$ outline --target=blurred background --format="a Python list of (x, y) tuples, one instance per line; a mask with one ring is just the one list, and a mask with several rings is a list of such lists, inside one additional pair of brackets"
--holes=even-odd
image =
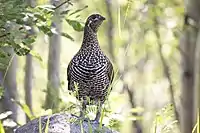
[[(198, 34), (198, 23), (200, 16), (199, 2), (195, 0), (191, 0), (191, 3), (176, 0), (172, 1), (168, 0), (84, 0), (62, 1), (54, 0), (50, 1), (46, 0), (28, 0), (21, 2), (18, 0), (0, 0), (0, 19), (0, 31), (1, 55), (0, 64), (1, 68), (0, 109), (0, 127), (4, 127), (9, 133), (9, 127), (13, 127), (24, 124), (30, 120), (43, 115), (66, 111), (68, 113), (79, 114), (80, 104), (73, 95), (70, 95), (67, 89), (67, 67), (69, 62), (79, 49), (81, 45), (83, 37), (83, 28), (86, 18), (93, 13), (99, 13), (105, 16), (106, 20), (99, 29), (98, 36), (101, 48), (114, 65), (115, 75), (112, 92), (104, 105), (103, 125), (123, 133), (190, 133), (195, 132), (196, 121), (199, 104), (199, 61)], [(90, 118), (94, 118), (96, 108), (92, 106), (87, 108), (87, 114)]]

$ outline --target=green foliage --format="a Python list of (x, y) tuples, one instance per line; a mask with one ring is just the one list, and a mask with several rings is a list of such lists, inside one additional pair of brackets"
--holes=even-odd
[(1, 99), (4, 93), (4, 89), (1, 85), (0, 87), (0, 99)]
[(26, 53), (30, 50), (26, 48), (26, 46), (33, 42), (35, 38), (33, 36), (27, 37), (28, 27), (26, 20), (26, 14), (24, 13), (27, 13), (25, 2), (26, 1), (20, 0), (7, 0), (9, 1), (2, 0), (0, 4), (1, 11), (0, 28), (0, 46), (10, 45), (11, 46), (15, 49), (16, 53), (20, 55), (26, 54)]
[(50, 117), (48, 116), (47, 122), (45, 128), (45, 133), (48, 133), (49, 125), (50, 121)]
[(200, 120), (199, 122), (200, 119), (199, 112), (197, 112), (197, 121), (192, 131), (192, 133), (195, 133), (195, 131), (198, 133), (200, 133)]
[(144, 108), (140, 107), (134, 107), (136, 108), (132, 108), (130, 111), (132, 115), (129, 117), (130, 120), (135, 121), (139, 121), (143, 120), (143, 117), (140, 115), (138, 115), (144, 113)]
[(89, 132), (90, 133), (92, 133), (92, 126), (90, 122), (88, 120)]
[(174, 110), (173, 112), (174, 109), (172, 104), (168, 104), (159, 111), (156, 114), (156, 116), (154, 122), (155, 127), (154, 131), (155, 133), (158, 132), (166, 133), (174, 131), (177, 127), (176, 128), (177, 124), (176, 126), (177, 123), (177, 120), (174, 120), (174, 112), (173, 114)]
[(21, 107), (21, 108), (25, 113), (30, 120), (32, 120), (36, 118), (32, 113), (30, 109), (27, 104), (22, 103), (19, 101), (17, 101), (13, 99), (11, 99), (12, 101)]
[(115, 129), (116, 131), (120, 131), (121, 127), (121, 123), (120, 120), (116, 119), (110, 119), (109, 122), (108, 128), (109, 126), (111, 129)]
[(83, 27), (78, 21), (74, 20), (72, 20), (66, 19), (66, 20), (70, 26), (72, 26), (74, 30), (79, 31), (83, 31)]
[(36, 52), (33, 50), (32, 51), (31, 49), (30, 54), (41, 62), (43, 62), (43, 60), (41, 56)]
[(65, 21), (66, 19), (66, 22), (76, 31), (80, 31), (78, 32), (83, 31), (84, 27), (83, 29), (83, 26), (79, 21), (71, 19), (70, 17), (74, 17), (72, 16), (76, 15), (75, 18), (78, 18), (80, 16), (76, 14), (82, 11), (87, 8), (88, 8), (88, 6), (84, 6), (83, 8), (78, 9), (74, 11), (71, 11), (71, 12), (68, 10), (67, 9), (66, 16), (67, 14)]
[(0, 70), (5, 70), (6, 69), (8, 65), (10, 60), (10, 56), (12, 56), (8, 53), (7, 53), (2, 49), (0, 49)]
[(0, 133), (5, 133), (5, 131), (2, 123), (0, 119)]
[[(11, 46), (14, 50), (16, 54), (21, 56), (26, 55), (31, 51), (30, 47), (35, 41), (37, 36), (36, 36), (35, 32), (32, 27), (39, 30), (40, 31), (49, 36), (53, 35), (54, 31), (51, 26), (52, 22), (52, 18), (54, 14), (57, 9), (57, 7), (50, 5), (45, 5), (37, 6), (33, 8), (28, 6), (27, 5), (25, 0), (1, 0), (0, 3), (0, 10), (1, 8), (0, 15), (0, 48), (7, 45)], [(70, 26), (72, 26), (74, 30), (78, 31), (82, 31), (83, 30), (83, 26), (76, 20), (72, 20), (68, 17), (75, 15), (79, 16), (76, 14), (88, 7), (83, 7), (83, 8), (75, 10), (75, 11), (72, 9), (68, 9), (64, 11), (61, 11), (60, 15), (62, 16), (64, 15), (68, 15), (67, 19), (66, 20)], [(4, 70), (7, 65), (7, 59), (8, 54), (2, 51), (4, 50), (0, 50), (0, 69)], [(62, 33), (61, 35), (73, 41), (74, 39), (70, 35), (66, 33)], [(34, 54), (37, 52), (32, 52), (32, 55), (41, 61), (41, 57), (37, 54)]]
[(3, 47), (8, 45), (12, 47), (17, 55), (25, 55), (29, 53), (30, 51), (30, 46), (34, 43), (36, 38), (36, 34), (34, 34), (32, 28), (30, 27), (34, 26), (45, 32), (47, 35), (48, 33), (49, 32), (42, 29), (47, 29), (50, 25), (51, 14), (47, 14), (50, 12), (47, 8), (43, 7), (38, 7), (34, 8), (28, 7), (25, 3), (27, 2), (24, 0), (1, 0), (0, 3), (0, 9), (1, 7), (0, 16), (0, 65), (0, 69), (4, 71), (7, 67), (9, 63), (10, 56), (8, 53), (4, 52)]
[(72, 41), (74, 41), (74, 38), (67, 33), (62, 33), (61, 35), (71, 40)]
[(35, 8), (29, 8), (29, 13), (26, 15), (29, 17), (30, 21), (31, 24), (32, 22), (32, 26), (34, 22), (36, 26), (36, 27), (45, 34), (49, 35), (49, 36), (53, 35), (51, 27), (52, 19), (53, 15), (55, 11), (54, 8), (56, 7), (49, 5), (46, 5), (42, 6), (38, 6)]
[[(47, 120), (45, 124), (45, 128), (44, 133), (48, 133), (49, 126), (50, 122), (50, 116), (48, 116), (52, 113), (48, 111), (50, 110), (45, 111), (45, 113), (47, 113), (42, 115), (47, 115), (48, 119), (47, 117)], [(45, 123), (42, 123), (42, 118), (40, 115), (39, 120), (38, 124), (40, 125), (38, 125), (39, 129), (39, 133), (43, 133), (42, 130), (43, 132), (42, 128), (43, 130), (42, 125), (43, 124)]]
[(81, 133), (85, 133), (84, 132), (82, 121), (80, 121)]
[(84, 6), (84, 7), (71, 12), (69, 15), (70, 16), (74, 15), (82, 11), (87, 8), (88, 8), (88, 6)]
[[(131, 7), (133, 1), (132, 0), (128, 0), (127, 5), (126, 12), (125, 13), (125, 17), (123, 25), (123, 28), (126, 22), (127, 17), (129, 13), (129, 11)], [(120, 15), (120, 14), (119, 13), (119, 15)]]

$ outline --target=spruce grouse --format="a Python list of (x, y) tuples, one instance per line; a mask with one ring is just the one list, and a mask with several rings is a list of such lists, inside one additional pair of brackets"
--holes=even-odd
[(101, 114), (102, 105), (106, 99), (108, 93), (109, 87), (112, 82), (114, 73), (113, 70), (113, 66), (111, 62), (101, 49), (97, 38), (97, 34), (99, 26), (100, 26), (105, 19), (104, 17), (99, 14), (91, 14), (87, 19), (84, 29), (84, 34), (81, 48), (79, 50), (70, 62), (67, 69), (68, 89), (69, 90), (76, 91), (77, 89), (78, 94), (76, 95), (77, 99), (82, 100), (82, 108), (80, 114), (81, 117), (84, 117), (85, 112), (86, 108), (86, 104), (87, 105), (91, 103), (88, 101), (93, 101), (97, 107), (97, 111), (95, 119), (93, 122), (97, 122), (98, 124)]

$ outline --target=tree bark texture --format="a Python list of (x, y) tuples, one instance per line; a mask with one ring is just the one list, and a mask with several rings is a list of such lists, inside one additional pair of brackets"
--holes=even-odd
[[(33, 72), (32, 60), (32, 56), (33, 55), (30, 54), (26, 55), (25, 73), (24, 81), (25, 97), (25, 101), (32, 113), (32, 91), (33, 85), (32, 87), (33, 82), (32, 84)], [(28, 0), (27, 2), (29, 6), (35, 7), (34, 6), (36, 5), (36, 1), (34, 0)], [(35, 34), (35, 32), (33, 28), (33, 26), (30, 31), (30, 34)], [(26, 119), (27, 123), (29, 120), (29, 119), (27, 116)], [(32, 49), (32, 46), (29, 48)]]
[[(61, 19), (59, 15), (60, 9), (59, 7), (58, 9), (56, 9), (55, 13), (52, 19), (53, 20), (52, 24), (52, 28), (55, 28), (57, 33), (55, 33), (50, 37), (49, 42), (49, 48), (48, 65), (48, 79), (47, 92), (46, 99), (45, 108), (57, 109), (59, 102), (59, 96), (60, 78), (60, 72), (59, 68), (60, 64), (60, 56), (61, 38), (60, 34), (61, 32)], [(51, 1), (51, 2), (54, 6), (58, 5), (60, 1), (54, 0)]]
[(105, 0), (106, 5), (107, 9), (108, 19), (108, 26), (107, 31), (108, 43), (109, 49), (108, 49), (112, 60), (115, 62), (114, 48), (113, 45), (113, 26), (114, 26), (112, 14), (112, 0)]
[[(28, 54), (27, 56), (26, 54), (26, 58), (25, 73), (24, 81), (25, 95), (25, 101), (31, 111), (32, 111), (32, 82), (33, 72), (32, 59), (32, 55)], [(26, 119), (27, 123), (29, 120), (29, 119), (27, 116)]]
[(12, 111), (13, 114), (11, 116), (12, 119), (16, 121), (17, 119), (17, 105), (10, 100), (12, 99), (17, 100), (18, 96), (17, 90), (16, 75), (17, 61), (16, 57), (12, 48), (8, 47), (4, 49), (6, 50), (5, 51), (11, 54), (10, 62), (9, 63), (8, 67), (4, 72), (3, 77), (6, 78), (2, 80), (5, 91), (4, 96), (2, 100), (3, 100), (3, 105), (4, 111), (8, 111), (8, 110)]
[[(200, 117), (198, 117), (200, 112), (200, 32), (199, 30), (197, 37), (196, 49), (195, 56), (195, 67), (194, 71), (195, 75), (194, 73), (195, 78), (194, 85), (194, 123), (195, 125), (198, 120), (200, 123)], [(200, 132), (200, 128), (198, 125), (197, 127), (198, 133)]]
[(195, 83), (197, 79), (196, 80), (197, 77), (194, 70), (198, 66), (195, 62), (195, 56), (197, 45), (196, 47), (198, 32), (199, 32), (197, 27), (191, 24), (189, 20), (191, 20), (196, 23), (199, 23), (200, 15), (200, 1), (196, 0), (186, 0), (185, 3), (185, 10), (186, 8), (185, 14), (186, 16), (185, 21), (185, 25), (183, 30), (183, 34), (180, 40), (181, 61), (182, 62), (181, 67), (182, 72), (181, 73), (181, 124), (181, 133), (191, 133), (194, 126), (194, 121), (195, 116), (194, 113), (196, 109), (194, 105), (195, 101), (197, 100), (194, 95), (194, 89), (197, 83)]

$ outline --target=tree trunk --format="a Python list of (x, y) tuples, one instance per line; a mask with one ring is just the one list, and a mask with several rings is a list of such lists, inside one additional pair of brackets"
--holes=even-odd
[[(7, 67), (3, 72), (3, 79), (1, 80), (1, 84), (2, 84), (5, 90), (4, 89), (4, 94), (2, 100), (1, 98), (2, 106), (1, 111), (4, 112), (8, 111), (12, 111), (12, 115), (8, 116), (8, 118), (13, 119), (11, 120), (17, 121), (18, 108), (16, 104), (16, 103), (13, 102), (12, 99), (17, 100), (18, 100), (17, 86), (16, 79), (16, 75), (17, 61), (15, 53), (14, 55), (14, 50), (10, 47), (4, 47), (5, 52), (9, 53), (11, 55), (9, 63)], [(8, 133), (13, 133), (12, 128), (11, 130), (12, 126), (11, 128), (7, 128), (5, 132)]]
[(182, 106), (181, 107), (181, 133), (191, 133), (194, 126), (194, 117), (195, 115), (193, 114), (195, 109), (194, 102), (194, 86), (195, 88), (194, 82), (196, 81), (195, 76), (196, 78), (194, 69), (195, 65), (195, 55), (196, 45), (198, 30), (195, 25), (191, 24), (189, 20), (193, 20), (192, 21), (197, 23), (199, 22), (200, 14), (200, 5), (198, 0), (187, 0), (185, 4), (186, 8), (185, 7), (186, 10), (185, 15), (186, 13), (185, 20), (185, 24), (182, 37), (181, 37), (180, 41), (181, 59), (182, 63), (181, 68), (182, 72), (181, 73), (181, 102)]
[(113, 26), (114, 26), (112, 14), (112, 1), (110, 0), (105, 0), (106, 5), (107, 7), (108, 21), (107, 35), (108, 39), (108, 44), (109, 48), (108, 49), (112, 60), (115, 62), (114, 48), (113, 45)]
[[(196, 46), (195, 59), (195, 68), (194, 72), (195, 70), (194, 74), (195, 73), (194, 77), (195, 75), (194, 88), (194, 122), (195, 124), (198, 120), (200, 123), (200, 117), (198, 117), (200, 112), (200, 96), (199, 98), (200, 92), (200, 30), (198, 33)], [(200, 132), (200, 128), (198, 124), (197, 128), (198, 132), (197, 130), (198, 133)]]
[(183, 36), (180, 42), (181, 48), (181, 52), (182, 50), (184, 54), (182, 56), (182, 63), (181, 67), (182, 71), (181, 76), (181, 105), (182, 103), (181, 112), (181, 132), (184, 133), (189, 133), (192, 131), (193, 125), (193, 97), (194, 79), (194, 62), (195, 44), (197, 31), (191, 28), (188, 28), (184, 31)]
[(17, 94), (17, 89), (16, 76), (17, 60), (15, 54), (14, 56), (14, 52), (12, 48), (5, 48), (7, 52), (11, 54), (11, 58), (9, 63), (10, 65), (9, 64), (6, 72), (6, 69), (4, 73), (5, 81), (4, 79), (3, 84), (5, 91), (5, 93), (3, 99), (3, 103), (4, 109), (5, 111), (9, 110), (12, 111), (13, 114), (11, 116), (12, 119), (16, 121), (17, 119), (17, 105), (10, 100), (12, 99), (17, 100), (18, 95)]
[[(26, 56), (25, 72), (24, 82), (25, 96), (25, 101), (32, 113), (32, 83), (33, 71), (32, 60), (32, 56), (33, 55), (29, 54), (27, 55)], [(27, 1), (28, 5), (29, 5), (33, 7), (34, 7), (36, 3), (35, 4), (35, 0), (29, 0)], [(35, 32), (33, 28), (31, 28), (30, 33), (31, 34), (35, 34)], [(26, 115), (26, 120), (28, 123), (29, 119)], [(29, 48), (32, 49), (32, 47)]]
[[(32, 55), (28, 54), (27, 56), (26, 54), (26, 58), (25, 71), (24, 83), (25, 95), (25, 101), (32, 113), (32, 80), (33, 74), (32, 59)], [(28, 122), (30, 120), (26, 115), (26, 121)]]
[[(45, 107), (46, 109), (49, 108), (55, 110), (58, 108), (59, 102), (59, 96), (60, 78), (60, 74), (59, 76), (60, 70), (59, 71), (60, 61), (60, 55), (61, 35), (60, 37), (61, 29), (61, 20), (59, 15), (60, 9), (57, 9), (55, 12), (53, 19), (52, 27), (56, 29), (57, 34), (55, 33), (50, 37), (49, 44), (50, 42), (49, 49), (48, 66), (48, 80), (47, 91)], [(55, 0), (51, 0), (52, 4), (56, 6), (57, 5), (59, 4), (59, 1)]]

